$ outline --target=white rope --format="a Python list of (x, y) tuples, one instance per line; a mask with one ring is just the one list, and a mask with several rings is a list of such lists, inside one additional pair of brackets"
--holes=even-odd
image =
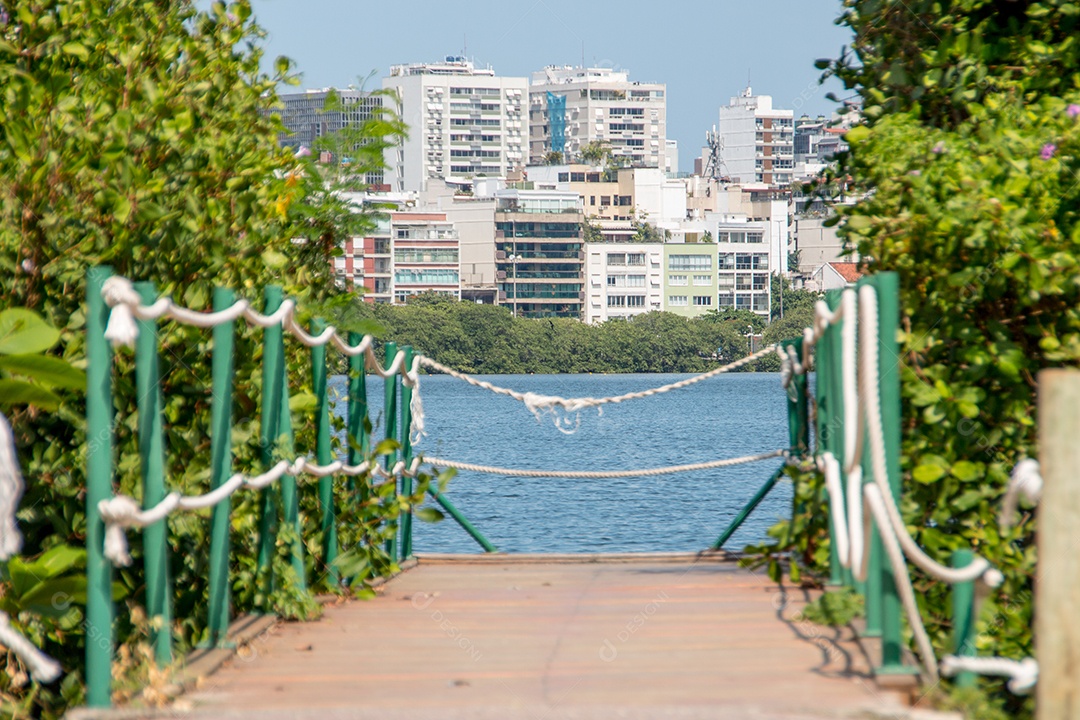
[(100, 501), (98, 508), (105, 526), (104, 555), (116, 566), (127, 566), (131, 563), (125, 531), (129, 527), (143, 528), (162, 520), (178, 510), (188, 511), (209, 508), (224, 500), (243, 487), (258, 489), (266, 487), (284, 476), (310, 475), (314, 477), (322, 477), (334, 474), (357, 476), (371, 472), (387, 479), (402, 475), (415, 477), (423, 459), (416, 456), (409, 465), (400, 460), (389, 470), (366, 461), (354, 466), (335, 461), (327, 465), (314, 464), (301, 456), (290, 462), (282, 460), (262, 474), (252, 477), (235, 474), (215, 489), (198, 496), (185, 496), (178, 492), (171, 493), (153, 507), (143, 510), (134, 498), (122, 495)]
[(411, 414), (410, 438), (415, 445), (425, 434), (425, 420), (419, 390), (419, 375), (420, 359), (417, 355), (409, 368), (404, 368), (405, 352), (400, 350), (386, 368), (381, 365), (373, 350), (373, 337), (366, 336), (356, 345), (349, 344), (331, 325), (317, 335), (308, 334), (295, 319), (295, 302), (286, 298), (276, 311), (266, 316), (253, 309), (247, 300), (241, 299), (228, 308), (214, 312), (199, 312), (175, 304), (168, 297), (162, 297), (149, 305), (143, 305), (140, 296), (129, 279), (114, 275), (104, 282), (102, 296), (111, 310), (104, 337), (116, 347), (125, 345), (132, 348), (138, 335), (137, 319), (157, 319), (167, 316), (181, 323), (202, 328), (209, 328), (244, 317), (250, 324), (263, 328), (279, 325), (307, 347), (323, 346), (331, 342), (343, 353), (349, 356), (364, 355), (366, 368), (384, 379), (400, 373), (403, 384), (414, 390), (410, 406)]
[(556, 410), (576, 414), (583, 410), (652, 396), (683, 388), (724, 373), (732, 371), (751, 363), (776, 351), (776, 345), (771, 345), (750, 355), (710, 371), (677, 382), (651, 389), (616, 396), (597, 398), (589, 397), (565, 398), (518, 391), (498, 386), (453, 369), (425, 356), (419, 356), (420, 363), (429, 369), (452, 376), (476, 387), (510, 397), (523, 403), (526, 407), (539, 421), (544, 413), (552, 413), (557, 428), (568, 434), (573, 433), (580, 421), (579, 417), (576, 424), (572, 424), (568, 419), (559, 417)]
[(825, 452), (819, 460), (819, 468), (825, 477), (830, 503), (830, 512), (833, 519), (833, 530), (838, 556), (845, 567), (850, 567), (850, 547), (847, 516), (844, 505), (844, 495), (841, 483), (839, 464), (831, 452)]
[[(24, 488), (24, 484), (16, 452), (15, 439), (11, 426), (4, 415), (0, 412), (0, 560), (6, 560), (18, 553), (22, 545), (22, 537), (17, 525), (16, 512)], [(0, 611), (0, 644), (14, 652), (25, 664), (34, 678), (43, 683), (51, 682), (60, 676), (61, 670), (59, 664), (43, 653), (10, 625), (9, 616)]]
[(6, 560), (21, 550), (22, 538), (17, 526), (16, 513), (24, 485), (16, 453), (15, 439), (12, 429), (5, 416), (0, 412), (0, 560)]
[(941, 664), (942, 675), (953, 676), (962, 672), (971, 672), (979, 674), (1001, 676), (1010, 678), (1007, 684), (1010, 691), (1016, 694), (1028, 694), (1037, 683), (1039, 670), (1038, 662), (1033, 658), (1026, 658), (1020, 661), (995, 657), (969, 657), (949, 655), (943, 658)]
[(11, 650), (24, 662), (33, 678), (42, 683), (51, 683), (62, 675), (62, 668), (57, 662), (45, 654), (11, 626), (9, 616), (0, 610), (0, 644)]
[[(904, 561), (904, 555), (894, 533), (881, 532), (882, 543), (890, 562), (897, 591), (907, 614), (920, 659), (932, 684), (938, 682), (938, 670), (932, 644), (922, 621), (908, 571)], [(864, 489), (867, 504), (879, 528), (888, 527), (889, 520), (883, 493), (876, 485), (867, 484)]]
[(999, 522), (1003, 532), (1007, 532), (1011, 528), (1016, 516), (1020, 496), (1023, 496), (1031, 505), (1037, 504), (1041, 496), (1043, 482), (1038, 461), (1028, 458), (1018, 462), (1013, 470), (1003, 499)]
[(779, 450), (764, 454), (682, 465), (645, 469), (618, 471), (565, 471), (518, 469), (481, 465), (427, 456), (425, 461), (433, 465), (491, 474), (522, 477), (593, 479), (605, 479), (629, 477), (644, 477), (725, 467), (785, 456), (787, 451)]

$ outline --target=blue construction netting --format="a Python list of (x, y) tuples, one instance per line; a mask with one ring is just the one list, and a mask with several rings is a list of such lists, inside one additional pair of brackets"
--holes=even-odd
[(565, 130), (566, 122), (565, 118), (566, 102), (566, 95), (558, 95), (547, 91), (546, 96), (551, 129), (551, 151), (562, 153), (565, 147)]

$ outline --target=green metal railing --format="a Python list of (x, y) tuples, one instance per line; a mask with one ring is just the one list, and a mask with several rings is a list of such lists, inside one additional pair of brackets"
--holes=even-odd
[[(870, 555), (866, 582), (857, 582), (850, 570), (841, 566), (835, 544), (830, 542), (829, 585), (854, 589), (865, 597), (866, 619), (865, 636), (881, 637), (881, 656), (874, 659), (876, 675), (913, 675), (918, 670), (904, 661), (903, 611), (892, 569), (885, 557), (879, 529), (874, 526), (867, 540)], [(878, 310), (878, 367), (880, 404), (885, 445), (888, 484), (895, 502), (899, 501), (901, 486), (900, 448), (901, 438), (900, 358), (897, 336), (900, 322), (898, 279), (894, 273), (882, 273), (860, 280), (857, 287), (871, 286), (876, 291)], [(816, 343), (815, 423), (816, 443), (814, 454), (829, 452), (840, 459), (845, 456), (845, 418), (841, 335), (844, 323), (857, 322), (856, 318), (844, 318), (828, 326)], [(810, 458), (808, 409), (809, 393), (806, 374), (795, 374), (788, 389), (787, 403), (790, 441), (794, 458), (805, 460)], [(953, 585), (953, 648), (956, 655), (974, 656), (975, 593), (973, 581)], [(780, 467), (740, 512), (712, 547), (720, 549), (777, 483), (783, 472)], [(975, 557), (970, 551), (958, 551), (952, 558), (953, 567), (966, 567)], [(870, 451), (862, 453), (863, 483), (873, 482)], [(835, 311), (841, 303), (841, 290), (826, 293), (826, 305)], [(974, 674), (961, 672), (956, 682), (961, 685), (974, 684)], [(783, 342), (782, 347), (793, 347), (800, 358), (802, 353), (802, 339)], [(835, 537), (835, 523), (830, 515), (829, 522), (830, 537)], [(849, 480), (841, 468), (841, 485), (846, 488)], [(799, 515), (804, 509), (796, 505), (794, 512)]]
[[(115, 608), (112, 600), (113, 568), (105, 554), (105, 524), (98, 504), (113, 499), (117, 465), (114, 460), (114, 424), (113, 351), (105, 336), (110, 310), (101, 296), (111, 268), (97, 266), (87, 274), (87, 419), (88, 433), (86, 515), (87, 568), (86, 659), (87, 705), (98, 708), (110, 706)], [(142, 507), (148, 510), (166, 498), (168, 492), (157, 320), (138, 320), (135, 360)], [(261, 464), (268, 471), (282, 457), (294, 457), (293, 415), (290, 409), (283, 326), (277, 323), (263, 329), (260, 413)], [(213, 327), (210, 459), (210, 491), (219, 488), (233, 476), (233, 397), (236, 321), (228, 321)], [(307, 585), (299, 504), (301, 491), (294, 476), (283, 475), (276, 484), (259, 489), (257, 552), (258, 577), (265, 577), (265, 592), (274, 588), (273, 559), (280, 527), (292, 526), (291, 566), (301, 588)], [(167, 519), (145, 526), (142, 545), (146, 587), (146, 609), (152, 625), (154, 658), (162, 667), (173, 661), (173, 616)], [(208, 645), (225, 647), (231, 618), (230, 577), (230, 494), (211, 509), (208, 585)], [(368, 415), (367, 380), (363, 354), (349, 357), (346, 421), (348, 465), (361, 465), (372, 449), (372, 441), (365, 429)], [(311, 347), (312, 385), (316, 399), (314, 456), (321, 466), (334, 461), (326, 345)], [(407, 468), (414, 458), (410, 436), (412, 391), (397, 374), (385, 378), (385, 438), (397, 441)], [(319, 561), (328, 569), (331, 583), (340, 581), (333, 562), (338, 555), (338, 509), (335, 504), (332, 475), (318, 478), (317, 491), (322, 546)], [(395, 560), (406, 560), (413, 552), (412, 512), (402, 514), (386, 549)], [(433, 486), (429, 494), (489, 553), (496, 548)], [(282, 288), (271, 286), (264, 292), (264, 313), (271, 314), (283, 304)], [(218, 311), (234, 306), (234, 292), (220, 287), (213, 294), (213, 310)], [(413, 479), (407, 472), (394, 477), (395, 489), (407, 497), (413, 492)], [(153, 283), (134, 284), (145, 306), (158, 299)], [(364, 502), (366, 485), (349, 477), (350, 501)], [(392, 342), (385, 345), (387, 364), (393, 361), (399, 348)], [(390, 473), (399, 457), (396, 451), (386, 458), (385, 470)], [(403, 346), (406, 368), (411, 366), (413, 350)], [(315, 320), (310, 328), (315, 335), (324, 329), (323, 321)], [(364, 338), (352, 332), (348, 342), (356, 347)]]

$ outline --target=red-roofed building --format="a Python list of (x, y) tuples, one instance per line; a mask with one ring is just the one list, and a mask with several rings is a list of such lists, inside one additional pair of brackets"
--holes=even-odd
[(858, 268), (858, 264), (853, 262), (830, 262), (824, 264), (814, 272), (812, 279), (817, 289), (824, 291), (843, 288), (854, 284), (864, 275)]

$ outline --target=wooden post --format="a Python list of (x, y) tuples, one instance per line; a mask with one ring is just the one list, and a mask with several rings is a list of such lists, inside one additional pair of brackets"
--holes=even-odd
[(1039, 672), (1037, 688), (1036, 720), (1080, 717), (1080, 621), (1077, 611), (1080, 606), (1080, 561), (1076, 540), (1076, 531), (1080, 526), (1080, 434), (1080, 370), (1050, 369), (1038, 374), (1038, 442), (1043, 488), (1040, 504), (1038, 536), (1038, 572), (1035, 590), (1035, 641)]

